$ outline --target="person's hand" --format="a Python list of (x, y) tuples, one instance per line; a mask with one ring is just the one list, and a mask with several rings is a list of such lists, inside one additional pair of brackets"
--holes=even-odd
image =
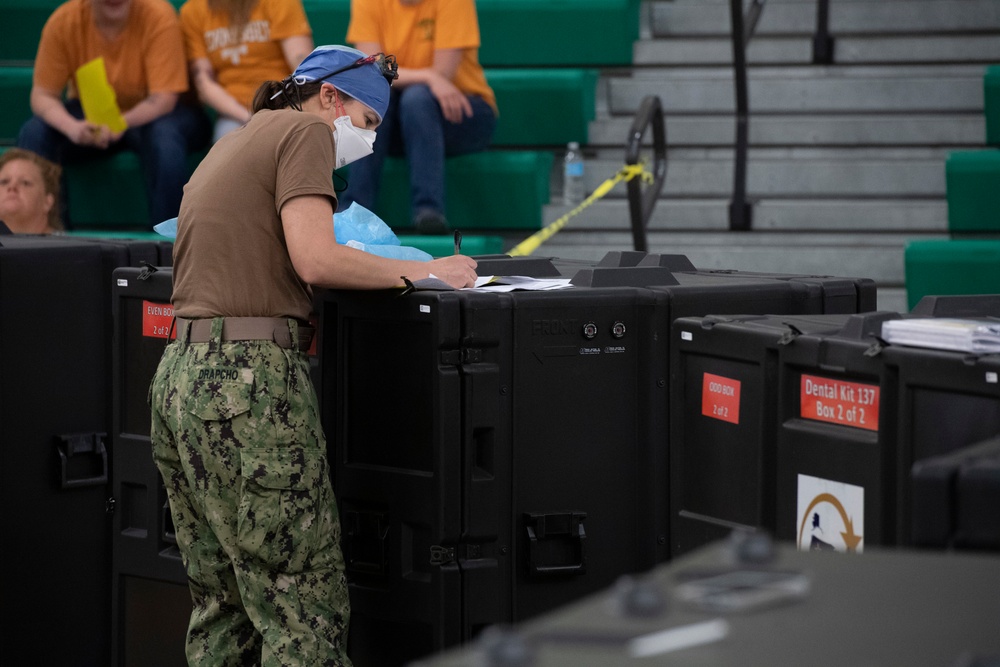
[(441, 107), (444, 118), (453, 123), (460, 123), (466, 117), (471, 117), (473, 113), (471, 104), (465, 94), (460, 91), (452, 82), (443, 76), (435, 76), (429, 84), (429, 88)]
[(106, 148), (108, 144), (108, 131), (106, 127), (89, 122), (81, 119), (76, 121), (72, 126), (70, 132), (67, 136), (74, 144), (82, 146), (88, 146), (100, 148)]
[(108, 130), (109, 145), (116, 143), (122, 138), (125, 132), (124, 130), (116, 132)]
[(468, 256), (460, 255), (453, 255), (429, 261), (426, 265), (430, 273), (454, 288), (473, 287), (477, 279), (476, 268), (477, 262)]

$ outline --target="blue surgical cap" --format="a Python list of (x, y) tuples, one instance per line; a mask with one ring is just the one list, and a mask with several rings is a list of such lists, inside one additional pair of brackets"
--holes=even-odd
[(371, 108), (378, 116), (380, 123), (388, 107), (390, 87), (376, 62), (343, 71), (332, 77), (328, 76), (330, 72), (352, 64), (367, 55), (363, 51), (340, 45), (328, 45), (315, 48), (299, 65), (293, 73), (293, 79), (300, 84), (321, 79), (329, 82), (337, 88)]

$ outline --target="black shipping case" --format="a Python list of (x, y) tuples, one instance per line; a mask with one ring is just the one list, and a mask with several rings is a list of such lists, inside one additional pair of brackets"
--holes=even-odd
[(796, 542), (803, 549), (834, 548), (861, 551), (867, 545), (896, 544), (894, 494), (899, 481), (896, 471), (894, 384), (885, 382), (880, 337), (882, 322), (900, 317), (897, 313), (877, 312), (857, 315), (847, 320), (843, 329), (833, 334), (804, 335), (779, 352), (778, 429), (776, 444), (775, 531), (777, 538)]
[(924, 458), (915, 462), (910, 473), (911, 495), (911, 542), (914, 546), (937, 548), (1000, 548), (1000, 513), (996, 512), (1000, 504), (1000, 479), (996, 474), (1000, 460), (1000, 436), (964, 447), (947, 454)]
[[(876, 312), (867, 323), (859, 319), (853, 331), (831, 336), (803, 336), (781, 354), (780, 403), (777, 464), (776, 537), (795, 541), (803, 548), (863, 549), (865, 545), (911, 544), (910, 467), (920, 459), (947, 453), (1000, 432), (1000, 411), (994, 357), (976, 357), (959, 353), (884, 344), (879, 338), (884, 319)], [(988, 296), (978, 299), (971, 297), (937, 297), (920, 302), (909, 317), (987, 316), (997, 313), (998, 298)]]
[[(643, 571), (668, 558), (667, 442), (669, 330), (673, 318), (717, 312), (823, 312), (823, 287), (789, 280), (674, 272), (663, 266), (625, 267), (591, 266), (576, 271), (573, 290), (544, 292), (418, 291), (407, 294), (330, 291), (322, 307), (324, 416), (344, 534), (344, 546), (352, 597), (351, 653), (357, 667), (394, 665), (469, 639), (484, 626), (526, 619), (609, 585), (622, 573)], [(480, 273), (505, 275), (501, 258), (481, 265)]]
[[(421, 661), (422, 667), (468, 667), (472, 665), (530, 665), (534, 667), (619, 667), (659, 665), (809, 665), (813, 667), (842, 667), (850, 665), (905, 665), (909, 667), (939, 667), (943, 665), (993, 665), (1000, 654), (1000, 633), (995, 631), (1000, 612), (1000, 560), (994, 555), (958, 554), (872, 549), (859, 558), (820, 552), (797, 552), (791, 544), (779, 544), (772, 561), (742, 562), (726, 542), (702, 548), (638, 578), (632, 578), (572, 606), (521, 625), (491, 633), (470, 646)], [(704, 607), (686, 600), (684, 591), (713, 575), (729, 578), (729, 588), (721, 580), (715, 594), (701, 597)], [(767, 583), (777, 580), (796, 584), (781, 604), (767, 604)], [(732, 614), (711, 607), (716, 599), (721, 603), (747, 601), (748, 608)]]
[(850, 315), (822, 314), (818, 315), (719, 315), (679, 318), (673, 323), (671, 352), (670, 477), (670, 546), (673, 557), (726, 536), (733, 528), (774, 530), (775, 442), (777, 435), (778, 358), (780, 349), (793, 346), (803, 334), (831, 334), (842, 330)]
[[(529, 293), (417, 292), (404, 296), (331, 292), (324, 323), (324, 410), (342, 524), (352, 603), (351, 652), (355, 665), (395, 665), (468, 639), (486, 625), (533, 614), (584, 593), (598, 580), (602, 586), (623, 571), (637, 571), (653, 565), (648, 534), (637, 527), (653, 500), (635, 477), (650, 470), (636, 434), (637, 386), (664, 364), (648, 358), (652, 348), (641, 341), (653, 331), (654, 297), (630, 287), (557, 294)], [(601, 329), (589, 342), (580, 333), (592, 321)], [(611, 327), (617, 321), (629, 330), (621, 339), (612, 338)]]
[(0, 242), (0, 527), (0, 563), (6, 580), (0, 600), (5, 640), (0, 648), (0, 664), (14, 665), (106, 666), (110, 637), (108, 476), (110, 463), (107, 419), (109, 396), (101, 390), (107, 380), (108, 318), (103, 316), (107, 288), (100, 247), (91, 243), (53, 242), (47, 238), (4, 236)]
[(149, 386), (172, 331), (172, 271), (168, 268), (120, 268), (114, 272), (114, 349), (112, 371), (114, 393), (112, 425), (115, 511), (112, 532), (112, 663), (116, 667), (163, 667), (185, 664), (184, 642), (191, 606), (185, 571), (176, 545), (165, 489), (152, 457), (150, 437), (151, 416), (147, 401)]
[(991, 455), (978, 458), (969, 461), (959, 469), (957, 485), (956, 532), (955, 545), (966, 549), (1000, 551), (1000, 514), (997, 510), (1000, 505), (1000, 452), (995, 452)]
[[(946, 454), (1000, 434), (1000, 355), (977, 355), (953, 351), (891, 345), (881, 353), (888, 371), (887, 381), (896, 388), (894, 401), (896, 405), (893, 427), (897, 438), (896, 477), (908, 480), (914, 463), (927, 458)], [(900, 544), (911, 544), (911, 490), (908, 484), (900, 484), (893, 500), (897, 508), (895, 529)]]

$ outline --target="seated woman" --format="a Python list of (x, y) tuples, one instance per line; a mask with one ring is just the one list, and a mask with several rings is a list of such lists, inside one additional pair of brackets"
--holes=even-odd
[(180, 10), (186, 53), (190, 65), (192, 78), (200, 101), (218, 113), (213, 139), (213, 143), (226, 133), (245, 124), (251, 116), (250, 108), (254, 93), (263, 80), (284, 80), (313, 49), (311, 30), (300, 0), (187, 0)]
[(13, 233), (30, 234), (47, 234), (63, 230), (58, 208), (61, 167), (30, 151), (11, 147), (0, 156), (0, 218)]

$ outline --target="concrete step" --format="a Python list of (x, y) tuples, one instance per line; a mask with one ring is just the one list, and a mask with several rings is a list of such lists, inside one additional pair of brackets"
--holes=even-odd
[[(949, 149), (912, 148), (874, 149), (794, 149), (757, 149), (749, 152), (747, 172), (747, 192), (754, 197), (885, 198), (911, 197), (941, 200), (945, 195), (944, 161)], [(668, 156), (667, 175), (662, 197), (729, 197), (733, 184), (733, 151), (724, 149), (674, 149)], [(592, 191), (605, 180), (614, 176), (624, 165), (621, 151), (603, 148), (585, 160), (585, 175), (588, 191)], [(623, 198), (626, 194), (626, 184), (618, 183), (607, 196)]]
[[(872, 112), (911, 113), (982, 113), (984, 106), (983, 67), (960, 65), (940, 66), (886, 67), (819, 67), (755, 68), (750, 70), (748, 80), (749, 105), (752, 113), (868, 113)], [(732, 113), (735, 108), (733, 77), (731, 68), (691, 69), (677, 70), (636, 70), (630, 77), (613, 77), (608, 80), (608, 108), (611, 115), (634, 114), (646, 95), (659, 95), (666, 113)]]
[[(835, 35), (856, 34), (888, 34), (964, 32), (980, 32), (1000, 29), (1000, 3), (993, 0), (895, 0), (865, 1), (835, 0), (829, 4), (830, 32)], [(651, 2), (649, 23), (651, 34), (657, 37), (700, 34), (709, 35), (728, 34), (730, 27), (729, 0), (673, 0)], [(757, 34), (810, 34), (815, 30), (817, 1), (813, 0), (768, 0), (757, 27)]]
[[(895, 199), (852, 200), (818, 199), (805, 200), (765, 198), (754, 203), (753, 229), (763, 231), (859, 232), (926, 233), (947, 233), (947, 209), (943, 200)], [(728, 231), (728, 197), (685, 199), (668, 197), (659, 199), (647, 226), (648, 231)], [(574, 231), (618, 231), (632, 229), (627, 199), (605, 199), (596, 202), (571, 218), (567, 226)], [(547, 205), (543, 217), (547, 224), (568, 213), (571, 208), (560, 203)]]
[[(990, 64), (1000, 60), (1000, 39), (997, 34), (889, 36), (883, 35), (859, 36), (836, 36), (834, 62), (838, 64), (937, 63), (975, 63)], [(702, 64), (730, 64), (732, 60), (732, 45), (729, 37), (715, 37), (708, 36), (641, 40), (634, 44), (634, 63), (638, 65), (655, 65), (688, 66)], [(808, 64), (812, 62), (812, 35), (780, 37), (763, 35), (754, 37), (746, 50), (749, 65), (790, 64)]]
[[(931, 234), (835, 234), (800, 232), (752, 232), (744, 233), (722, 232), (686, 232), (652, 231), (647, 236), (650, 252), (684, 254), (698, 268), (829, 275), (872, 278), (879, 286), (901, 288), (904, 282), (904, 246), (909, 240), (945, 237)], [(578, 232), (567, 228), (545, 242), (534, 254), (541, 256), (554, 256), (568, 259), (599, 260), (608, 250), (628, 250), (634, 248), (630, 231), (610, 232)]]
[[(980, 112), (963, 114), (885, 115), (815, 115), (801, 116), (752, 114), (749, 124), (750, 146), (953, 146), (982, 147), (985, 136), (985, 119)], [(713, 115), (669, 115), (664, 118), (668, 145), (672, 148), (683, 146), (732, 146), (734, 141), (735, 121), (733, 116)], [(600, 118), (589, 125), (589, 146), (626, 146), (633, 120), (631, 116)], [(647, 144), (651, 141), (651, 133), (647, 132), (644, 138)]]

